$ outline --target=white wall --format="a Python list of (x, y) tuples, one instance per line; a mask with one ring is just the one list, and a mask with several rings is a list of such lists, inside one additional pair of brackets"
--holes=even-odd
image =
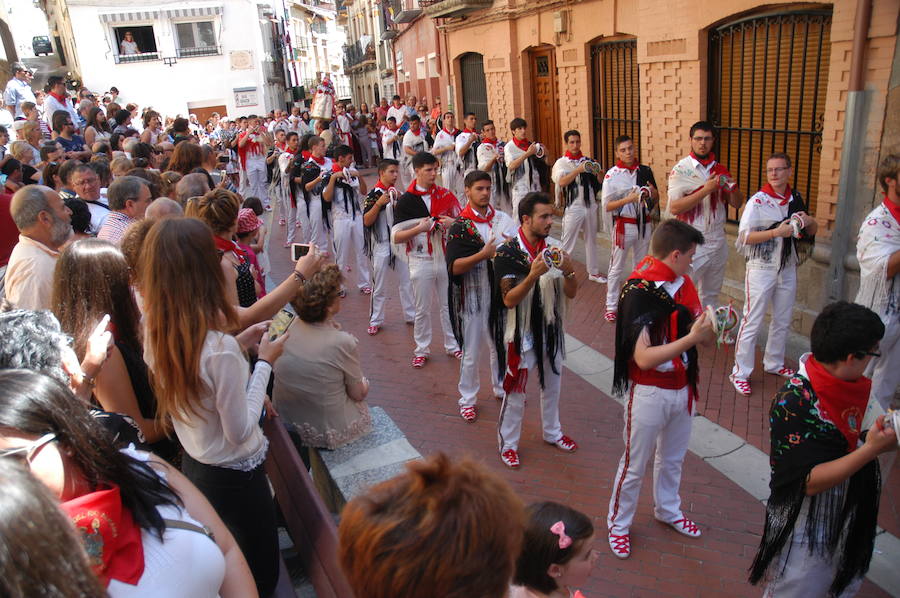
[[(256, 4), (240, 0), (224, 0), (218, 3), (158, 3), (148, 8), (124, 1), (117, 6), (90, 6), (69, 4), (69, 12), (78, 52), (84, 85), (99, 93), (115, 85), (127, 101), (134, 101), (142, 107), (150, 106), (167, 116), (188, 115), (188, 102), (193, 107), (224, 104), (228, 115), (232, 117), (265, 112), (282, 106), (282, 98), (266, 84), (265, 74), (272, 71), (273, 64), (263, 64), (270, 46), (264, 47)], [(161, 57), (175, 56), (176, 38), (173, 20), (165, 16), (165, 8), (183, 8), (188, 6), (195, 9), (204, 6), (223, 6), (222, 14), (217, 16), (175, 20), (182, 21), (214, 19), (218, 44), (223, 48), (220, 55), (178, 59), (175, 65), (167, 66), (160, 60), (146, 62), (115, 64), (116, 44), (112, 26), (153, 25), (158, 50)], [(153, 21), (107, 24), (100, 21), (99, 13), (149, 10), (159, 10), (159, 16)], [(239, 108), (235, 106), (235, 88), (257, 88), (258, 105)], [(230, 68), (229, 51), (248, 50), (252, 53), (252, 68), (237, 70)]]

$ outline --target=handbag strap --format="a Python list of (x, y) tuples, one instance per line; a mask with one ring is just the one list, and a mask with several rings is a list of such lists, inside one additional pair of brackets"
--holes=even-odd
[(204, 525), (196, 525), (186, 521), (164, 518), (163, 520), (167, 528), (172, 528), (196, 532), (204, 535), (214, 542), (215, 542), (215, 538), (211, 529)]

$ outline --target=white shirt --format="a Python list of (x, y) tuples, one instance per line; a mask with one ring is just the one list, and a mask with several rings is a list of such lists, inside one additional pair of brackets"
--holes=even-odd
[[(476, 144), (474, 141), (465, 154), (460, 155), (460, 152), (474, 135), (476, 137), (478, 133), (461, 131), (457, 136), (455, 142), (455, 152), (460, 162), (466, 168), (465, 173), (467, 174), (477, 168), (477, 149)], [(468, 156), (468, 162), (465, 160)]]
[(36, 99), (29, 83), (14, 77), (7, 83), (4, 94), (4, 101), (6, 106), (15, 106), (15, 118), (24, 117), (21, 107), (22, 102), (28, 101), (36, 104)]
[[(404, 135), (401, 147), (408, 147), (417, 152), (427, 150), (427, 143), (421, 128), (418, 135), (411, 130), (407, 131)], [(404, 151), (402, 154), (402, 158), (404, 162), (409, 163), (413, 158)]]
[(399, 127), (405, 119), (406, 121), (408, 114), (403, 105), (397, 107), (392, 105), (388, 110), (388, 118), (393, 117), (396, 119), (396, 123)]
[[(525, 159), (517, 170), (508, 170), (507, 178), (510, 183), (511, 191), (519, 195), (523, 195), (532, 191), (541, 191), (539, 178), (532, 168), (529, 159)], [(507, 166), (525, 153), (525, 151), (518, 148), (512, 139), (504, 146), (504, 155)], [(523, 173), (519, 176), (515, 175), (521, 168)]]
[[(391, 131), (388, 127), (383, 127), (381, 135), (381, 141), (383, 149), (384, 159), (390, 159), (399, 160), (402, 158), (400, 144), (403, 140), (398, 137), (399, 134), (397, 130)], [(395, 153), (393, 146), (394, 141), (398, 142), (397, 152)]]
[[(604, 179), (604, 185), (602, 189), (602, 201), (604, 208), (609, 202), (610, 191), (614, 189), (621, 189), (625, 187), (637, 188), (637, 168), (632, 170), (625, 168), (621, 168), (614, 165), (607, 170)], [(633, 202), (625, 205), (613, 211), (613, 214), (617, 217), (631, 218), (633, 219), (637, 218), (636, 206)], [(607, 181), (611, 182), (607, 186)]]
[(120, 44), (120, 50), (122, 55), (134, 55), (139, 53), (137, 43), (133, 41), (122, 40)]
[(44, 118), (48, 125), (52, 128), (52, 121), (53, 115), (56, 111), (63, 110), (68, 112), (72, 121), (77, 127), (80, 119), (70, 101), (66, 100), (65, 104), (60, 103), (52, 94), (46, 94), (44, 102)]
[[(775, 196), (771, 196), (761, 190), (747, 201), (741, 216), (738, 232), (737, 248), (747, 257), (747, 267), (770, 270), (776, 270), (780, 267), (782, 248), (785, 238), (777, 237), (759, 244), (749, 245), (745, 244), (744, 240), (749, 233), (768, 229), (773, 224), (787, 219), (790, 199), (790, 195), (786, 198)], [(786, 199), (787, 203), (781, 206), (781, 201)], [(795, 264), (792, 258), (788, 264)]]
[[(432, 232), (419, 233), (407, 242), (410, 249), (409, 256), (424, 259), (433, 259), (434, 252), (430, 255), (428, 251), (428, 236), (433, 234), (432, 243), (432, 248), (441, 243), (439, 228), (435, 228)], [(431, 194), (424, 194), (420, 196), (429, 212), (431, 209)], [(421, 192), (426, 190), (416, 185), (416, 189)], [(420, 220), (416, 219), (409, 222), (417, 224)]]
[[(563, 195), (563, 189), (559, 183), (561, 179), (572, 172), (582, 163), (589, 159), (583, 155), (579, 159), (573, 160), (565, 156), (560, 157), (554, 164), (551, 173), (551, 179), (555, 185), (555, 194), (558, 202)], [(579, 196), (571, 204), (586, 208), (585, 195), (585, 189), (581, 184), (579, 179), (581, 175), (578, 175), (569, 185), (570, 189), (574, 187)], [(587, 198), (593, 201), (595, 197)]]
[(435, 154), (441, 162), (441, 167), (442, 171), (448, 171), (454, 169), (459, 165), (459, 158), (455, 151), (456, 141), (454, 137), (444, 129), (440, 129), (434, 139), (433, 151), (448, 147), (452, 149), (440, 154)]

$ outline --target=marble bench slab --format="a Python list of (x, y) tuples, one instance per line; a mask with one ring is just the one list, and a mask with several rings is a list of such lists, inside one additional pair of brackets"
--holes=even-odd
[(374, 485), (398, 475), (405, 470), (405, 464), (411, 460), (422, 459), (422, 455), (410, 444), (402, 432), (381, 407), (370, 407), (373, 429), (369, 434), (337, 450), (310, 449), (312, 475), (326, 505), (333, 513), (339, 513), (345, 503)]

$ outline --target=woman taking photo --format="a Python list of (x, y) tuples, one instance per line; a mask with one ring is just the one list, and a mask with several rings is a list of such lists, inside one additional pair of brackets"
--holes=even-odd
[[(183, 472), (206, 496), (232, 531), (247, 558), (261, 596), (271, 595), (278, 577), (278, 547), (274, 506), (263, 466), (268, 444), (259, 425), (268, 379), (288, 335), (270, 343), (265, 323), (251, 327), (236, 337), (229, 333), (238, 327), (238, 315), (227, 297), (225, 278), (209, 226), (195, 218), (159, 220), (150, 230), (144, 243), (140, 268), (140, 286), (145, 305), (145, 357), (153, 375), (160, 417), (169, 418), (184, 449)], [(295, 291), (316, 270), (320, 258), (314, 255), (301, 258), (290, 281)], [(258, 359), (251, 374), (245, 351), (258, 343)]]
[(105, 315), (109, 314), (114, 344), (110, 348), (107, 359), (94, 382), (93, 398), (106, 411), (129, 415), (144, 435), (148, 448), (170, 462), (178, 455), (178, 445), (166, 436), (166, 423), (156, 418), (156, 399), (150, 384), (147, 367), (144, 361), (139, 325), (140, 315), (131, 290), (128, 266), (120, 250), (109, 242), (96, 239), (83, 239), (72, 244), (61, 253), (55, 269), (52, 306), (63, 330), (73, 337), (75, 353), (80, 361), (84, 358), (89, 336)]
[(300, 290), (291, 304), (299, 316), (288, 329), (292, 336), (285, 342), (285, 351), (276, 368), (273, 398), (280, 415), (299, 436), (304, 446), (336, 449), (357, 439), (371, 430), (371, 418), (365, 399), (369, 389), (369, 382), (362, 374), (359, 360), (358, 339), (349, 333), (339, 330), (333, 319), (340, 309), (342, 276), (337, 265), (332, 264), (315, 274)]
[(237, 597), (256, 596), (248, 566), (228, 529), (199, 491), (179, 472), (150, 454), (129, 449), (117, 450), (106, 431), (81, 407), (65, 386), (50, 377), (24, 370), (0, 371), (0, 456), (20, 459), (59, 500), (62, 509), (76, 527), (90, 557), (90, 565), (110, 596)]
[(110, 139), (112, 132), (109, 126), (104, 110), (98, 107), (90, 108), (84, 132), (84, 137), (86, 145), (90, 148), (97, 141), (107, 141)]

